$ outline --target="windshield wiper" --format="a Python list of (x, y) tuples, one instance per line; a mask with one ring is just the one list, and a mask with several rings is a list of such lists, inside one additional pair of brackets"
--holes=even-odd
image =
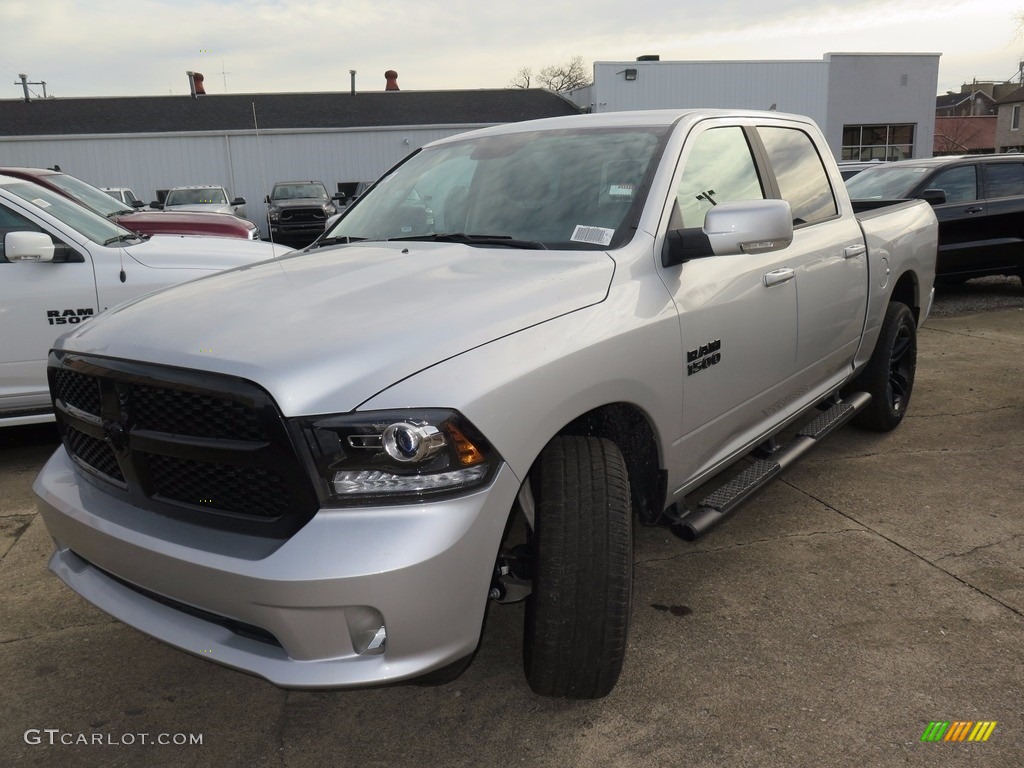
[(393, 241), (457, 242), (469, 245), (498, 246), (513, 248), (546, 250), (547, 248), (544, 244), (538, 241), (515, 239), (508, 235), (475, 234), (459, 233), (439, 233), (434, 234), (392, 238), (388, 238)]
[(114, 244), (131, 240), (137, 240), (142, 241), (143, 239), (141, 236), (135, 233), (128, 233), (126, 234), (118, 235), (108, 239), (102, 244), (105, 246), (109, 246)]
[(367, 238), (350, 236), (338, 236), (336, 237), (322, 238), (309, 245), (308, 248), (339, 244), (345, 244), (365, 241)]

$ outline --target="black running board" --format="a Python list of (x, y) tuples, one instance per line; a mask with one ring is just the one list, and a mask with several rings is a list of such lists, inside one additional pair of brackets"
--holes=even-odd
[(865, 392), (852, 394), (842, 401), (835, 404), (804, 426), (789, 443), (774, 452), (767, 458), (757, 459), (739, 474), (728, 481), (705, 498), (694, 508), (684, 512), (670, 524), (671, 530), (687, 541), (693, 541), (705, 534), (779, 475), (783, 470), (795, 463), (820, 442), (844, 425), (858, 412), (870, 403), (871, 395)]

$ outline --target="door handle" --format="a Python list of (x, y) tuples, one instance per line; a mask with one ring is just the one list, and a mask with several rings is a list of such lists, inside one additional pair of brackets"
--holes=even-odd
[(966, 207), (965, 212), (968, 213), (978, 213), (983, 212), (984, 208), (980, 206), (971, 206), (967, 208)]
[(788, 268), (782, 268), (770, 272), (763, 275), (763, 280), (766, 287), (787, 282), (795, 278), (795, 270)]
[(844, 259), (848, 259), (863, 255), (866, 253), (867, 249), (865, 245), (861, 244), (856, 244), (845, 247), (843, 253)]

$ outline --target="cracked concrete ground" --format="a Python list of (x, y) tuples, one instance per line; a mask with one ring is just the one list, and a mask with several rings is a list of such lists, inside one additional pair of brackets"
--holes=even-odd
[[(29, 482), (55, 445), (52, 427), (0, 431), (0, 763), (36, 766), (752, 766), (1021, 766), (1024, 753), (1024, 363), (1024, 311), (1013, 310), (933, 318), (922, 331), (916, 387), (908, 418), (897, 432), (881, 436), (845, 429), (791, 470), (731, 520), (694, 545), (681, 542), (660, 527), (637, 530), (636, 589), (628, 656), (620, 683), (611, 696), (596, 702), (550, 701), (531, 695), (520, 672), (522, 606), (492, 606), (476, 661), (458, 681), (435, 689), (410, 686), (328, 693), (289, 692), (166, 647), (108, 618), (66, 589), (45, 568), (51, 544), (34, 508)], [(922, 731), (933, 720), (998, 721), (986, 743), (921, 743)], [(166, 746), (140, 743), (140, 734), (201, 734), (202, 745)], [(122, 743), (60, 746), (60, 739), (96, 738)], [(29, 729), (39, 729), (41, 744), (25, 743)]]

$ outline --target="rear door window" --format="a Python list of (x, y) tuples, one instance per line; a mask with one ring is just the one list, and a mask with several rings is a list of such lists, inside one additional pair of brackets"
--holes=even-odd
[(767, 151), (782, 198), (791, 204), (794, 226), (816, 223), (836, 216), (838, 212), (832, 189), (823, 162), (809, 136), (804, 132), (795, 128), (767, 127), (758, 127), (758, 132)]
[(987, 198), (997, 198), (1024, 195), (1024, 163), (993, 163), (985, 166), (985, 192)]

